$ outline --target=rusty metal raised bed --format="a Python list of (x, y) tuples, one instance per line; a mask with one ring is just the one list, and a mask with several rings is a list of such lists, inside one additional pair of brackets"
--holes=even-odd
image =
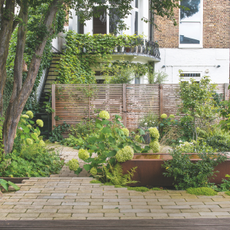
[[(139, 182), (133, 185), (135, 186), (142, 186), (165, 187), (169, 187), (173, 186), (173, 178), (171, 177), (167, 177), (163, 176), (163, 172), (165, 172), (165, 170), (162, 166), (165, 160), (168, 160), (172, 158), (170, 154), (166, 153), (158, 153), (156, 154), (135, 154), (133, 159), (125, 162), (121, 164), (123, 168), (123, 172), (125, 173), (132, 168), (137, 166), (137, 169), (135, 174), (133, 178), (133, 180), (137, 181)], [(229, 159), (222, 163), (220, 163), (216, 168), (215, 166), (215, 170), (219, 171), (213, 179), (210, 179), (210, 182), (217, 184), (221, 183), (226, 174), (230, 174), (230, 159)], [(190, 154), (191, 156), (191, 161), (195, 162), (202, 159), (197, 159), (196, 154)]]

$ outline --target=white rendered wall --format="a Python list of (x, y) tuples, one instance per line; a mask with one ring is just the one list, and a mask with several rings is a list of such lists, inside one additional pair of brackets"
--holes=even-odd
[[(166, 83), (179, 83), (179, 70), (182, 70), (184, 72), (201, 73), (201, 76), (210, 76), (212, 82), (217, 83), (229, 83), (229, 49), (181, 49), (173, 48), (175, 49), (165, 48), (161, 48), (160, 53), (161, 61), (155, 64), (155, 71), (162, 71), (168, 73), (168, 80)], [(217, 68), (218, 64), (221, 67)], [(166, 68), (162, 68), (163, 65)]]

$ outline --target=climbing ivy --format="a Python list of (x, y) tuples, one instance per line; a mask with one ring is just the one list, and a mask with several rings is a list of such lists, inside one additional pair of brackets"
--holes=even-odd
[[(95, 83), (95, 70), (100, 69), (107, 78), (106, 83), (128, 83), (132, 79), (131, 76), (134, 72), (136, 76), (141, 76), (145, 75), (148, 71), (152, 71), (152, 67), (148, 64), (132, 63), (129, 61), (113, 61), (112, 56), (115, 48), (126, 47), (134, 47), (139, 45), (143, 45), (143, 36), (129, 35), (122, 35), (116, 36), (109, 34), (96, 34), (92, 36), (88, 34), (78, 34), (72, 31), (69, 31), (66, 36), (66, 49), (63, 55), (61, 55), (60, 62), (58, 68), (58, 72), (59, 74), (57, 78), (58, 82), (64, 84), (90, 84)], [(123, 77), (124, 78), (120, 77), (122, 72)], [(108, 76), (113, 76), (112, 78)]]

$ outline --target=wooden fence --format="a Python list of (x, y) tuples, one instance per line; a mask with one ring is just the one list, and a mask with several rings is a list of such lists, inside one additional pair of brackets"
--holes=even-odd
[[(176, 114), (178, 105), (180, 101), (179, 97), (177, 95), (179, 88), (178, 84), (131, 84), (103, 84), (81, 85), (52, 85), (52, 107), (55, 111), (52, 116), (52, 127), (66, 122), (68, 124), (75, 124), (86, 118), (94, 117), (98, 112), (98, 110), (105, 110), (109, 112), (111, 116), (120, 115), (123, 119), (123, 123), (127, 128), (132, 129), (137, 128), (139, 122), (142, 117), (150, 112), (159, 115), (163, 113), (170, 114)], [(217, 87), (217, 93), (223, 95), (224, 100), (230, 99), (229, 98), (228, 84), (219, 84)]]

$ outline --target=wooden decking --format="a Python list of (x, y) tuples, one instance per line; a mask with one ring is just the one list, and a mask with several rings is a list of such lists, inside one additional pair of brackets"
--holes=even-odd
[(9, 229), (13, 230), (24, 229), (29, 230), (41, 229), (54, 230), (52, 229), (77, 230), (132, 230), (145, 230), (160, 229), (168, 230), (166, 229), (175, 230), (197, 230), (230, 230), (230, 219), (223, 218), (225, 219), (188, 219), (184, 220), (176, 219), (166, 220), (162, 219), (152, 220), (49, 220), (41, 220), (19, 221), (14, 220), (10, 221), (0, 221), (0, 229), (2, 230)]

